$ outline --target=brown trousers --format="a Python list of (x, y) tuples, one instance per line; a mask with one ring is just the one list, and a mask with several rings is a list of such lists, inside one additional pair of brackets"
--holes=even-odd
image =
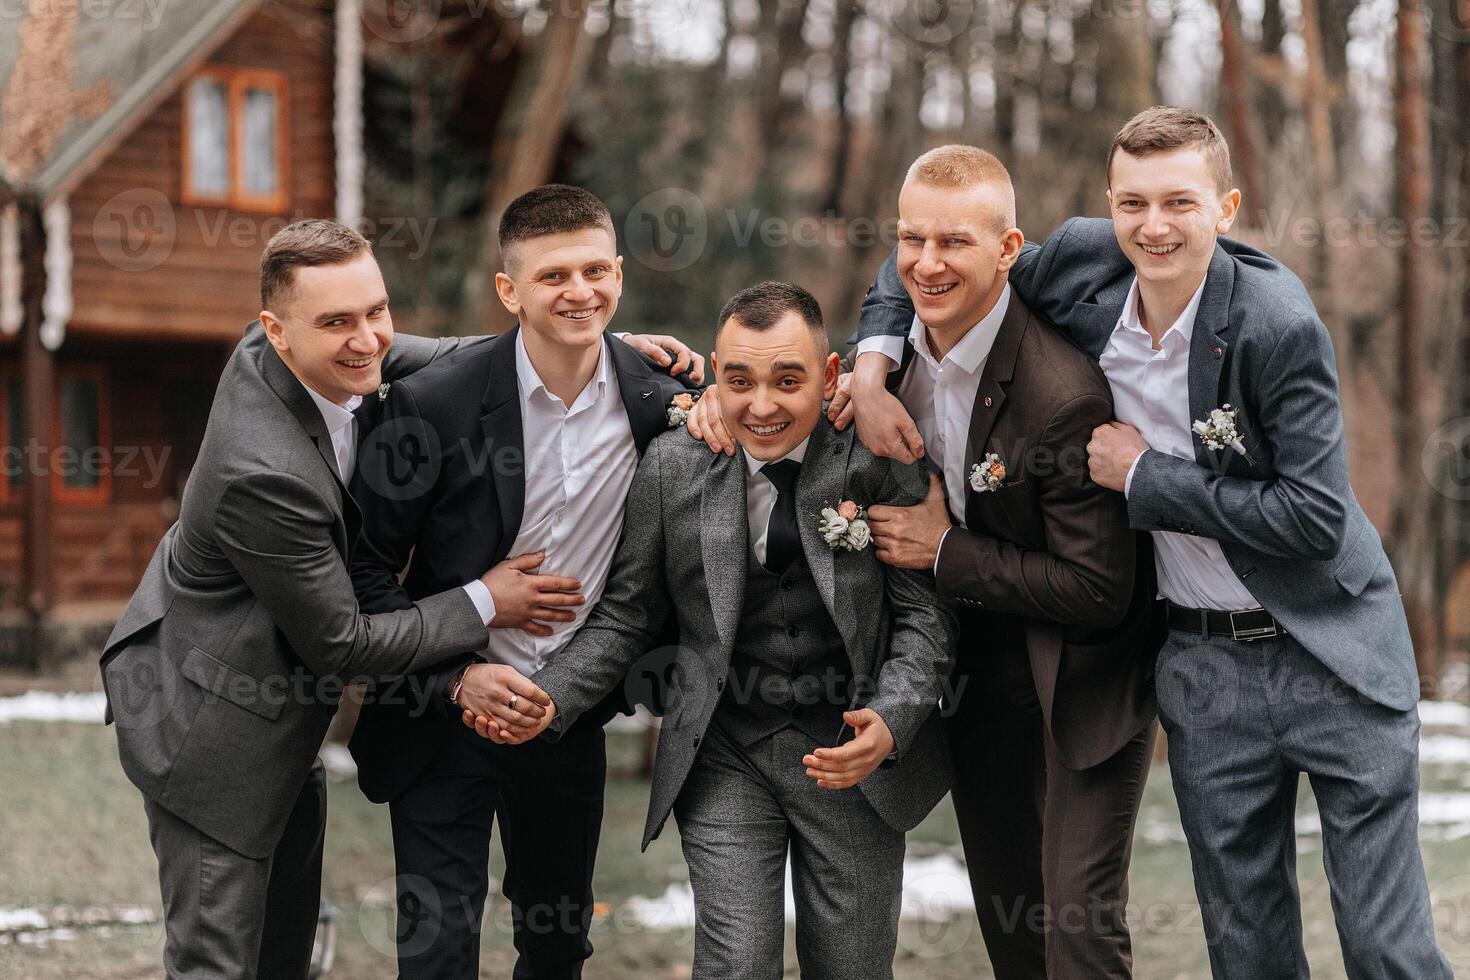
[(958, 771), (953, 796), (979, 921), (997, 980), (1096, 980), (1132, 977), (1131, 941), (1126, 916), (1132, 836), (1158, 726), (1152, 720), (1107, 761), (1079, 773), (1063, 767), (1044, 722), (1024, 647), (996, 644), (960, 661), (969, 673), (947, 725)]

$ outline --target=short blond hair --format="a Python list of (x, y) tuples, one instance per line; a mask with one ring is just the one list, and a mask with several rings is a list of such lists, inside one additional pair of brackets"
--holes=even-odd
[(1137, 114), (1124, 125), (1114, 138), (1107, 160), (1107, 176), (1111, 187), (1111, 165), (1119, 149), (1136, 159), (1152, 153), (1180, 148), (1198, 148), (1204, 157), (1219, 193), (1223, 195), (1233, 188), (1233, 179), (1228, 144), (1220, 129), (1208, 116), (1184, 107), (1166, 105), (1152, 107)]
[(921, 182), (932, 186), (956, 188), (992, 184), (1002, 191), (1004, 229), (1014, 227), (1016, 223), (1015, 194), (1008, 170), (994, 154), (975, 146), (960, 144), (947, 144), (927, 151), (916, 159), (908, 170), (905, 182)]

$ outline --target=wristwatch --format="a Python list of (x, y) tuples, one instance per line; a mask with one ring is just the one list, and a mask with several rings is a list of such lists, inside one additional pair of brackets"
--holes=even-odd
[(460, 707), (457, 699), (463, 684), (465, 675), (470, 665), (465, 665), (455, 676), (452, 681), (448, 691), (448, 700), (457, 707)]

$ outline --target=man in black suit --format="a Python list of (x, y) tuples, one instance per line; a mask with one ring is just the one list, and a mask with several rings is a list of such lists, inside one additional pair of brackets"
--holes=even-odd
[(481, 739), (460, 723), (463, 709), (495, 718), (509, 729), (534, 725), (548, 699), (525, 678), (557, 656), (601, 594), (622, 528), (624, 500), (644, 447), (671, 424), (669, 408), (686, 387), (606, 331), (621, 292), (621, 266), (609, 211), (595, 196), (576, 188), (554, 185), (533, 190), (508, 206), (498, 230), (505, 264), (496, 289), (519, 326), (386, 390), (365, 443), (354, 492), (363, 508), (368, 545), (354, 564), (352, 577), (365, 610), (401, 608), (450, 579), (463, 586), (462, 567), (498, 565), (474, 599), (492, 628), (489, 645), (477, 655), (413, 677), (404, 690), (379, 689), (365, 705), (351, 745), (366, 796), (390, 804), (398, 880), (400, 976), (407, 978), (476, 978), (492, 818), (499, 818), (506, 865), (504, 890), (513, 907), (518, 980), (578, 977), (590, 952), (591, 880), (601, 821), (606, 763), (602, 727), (621, 701), (591, 712), (555, 744), (540, 739), (518, 749)]

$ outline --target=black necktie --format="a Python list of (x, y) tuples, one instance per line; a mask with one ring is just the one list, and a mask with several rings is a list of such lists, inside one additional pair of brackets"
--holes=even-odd
[(796, 518), (795, 488), (801, 465), (797, 460), (786, 459), (764, 465), (760, 471), (776, 488), (778, 495), (770, 515), (766, 539), (766, 555), (764, 566), (775, 575), (783, 574), (799, 554), (800, 542)]

